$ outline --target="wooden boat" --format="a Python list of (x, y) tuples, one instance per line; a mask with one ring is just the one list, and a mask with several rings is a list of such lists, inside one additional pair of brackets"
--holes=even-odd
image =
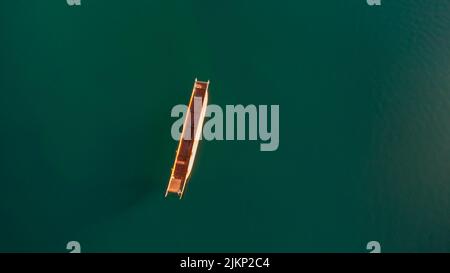
[(186, 186), (186, 184), (191, 173), (194, 162), (199, 141), (202, 135), (203, 123), (205, 116), (207, 106), (209, 81), (205, 82), (199, 81), (195, 79), (193, 90), (185, 117), (184, 123), (177, 150), (175, 159), (165, 196), (169, 194), (177, 194), (181, 200)]

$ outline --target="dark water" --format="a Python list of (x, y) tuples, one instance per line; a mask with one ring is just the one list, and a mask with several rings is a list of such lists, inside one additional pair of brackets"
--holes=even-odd
[[(10, 0), (0, 2), (0, 251), (66, 252), (66, 242), (78, 240), (84, 252), (113, 251), (173, 252), (177, 251), (366, 252), (367, 241), (378, 240), (384, 252), (450, 252), (450, 2), (445, 0), (382, 0), (382, 7), (369, 7), (364, 0), (282, 1), (155, 1), (82, 0), (82, 7), (69, 7), (64, 1)], [(176, 104), (187, 103), (195, 76), (203, 80), (210, 79), (210, 102), (223, 106), (227, 104), (280, 104), (280, 146), (276, 152), (260, 152), (258, 141), (217, 141), (201, 143), (195, 167), (183, 200), (165, 199), (164, 194), (177, 143), (170, 137), (170, 110)]]

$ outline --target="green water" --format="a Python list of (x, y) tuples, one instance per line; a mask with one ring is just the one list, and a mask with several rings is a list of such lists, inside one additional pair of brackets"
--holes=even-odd
[[(66, 252), (67, 241), (80, 241), (83, 252), (365, 252), (367, 241), (379, 240), (383, 252), (450, 252), (450, 2), (445, 0), (382, 0), (382, 7), (369, 7), (364, 0), (278, 1), (154, 1), (82, 0), (81, 7), (69, 7), (65, 1), (7, 0), (0, 4), (0, 252)], [(209, 102), (223, 106), (230, 104), (280, 104), (280, 146), (276, 152), (259, 152), (259, 141), (202, 141), (194, 170), (183, 200), (163, 198), (178, 142), (171, 139), (170, 128), (175, 119), (169, 116), (173, 105), (188, 103), (194, 77), (211, 81)]]

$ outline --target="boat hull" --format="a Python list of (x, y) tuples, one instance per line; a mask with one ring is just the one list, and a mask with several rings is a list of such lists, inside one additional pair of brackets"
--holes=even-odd
[(201, 139), (203, 127), (203, 122), (205, 117), (208, 100), (208, 92), (209, 82), (204, 82), (195, 80), (194, 86), (188, 107), (185, 116), (183, 127), (178, 146), (175, 159), (166, 192), (166, 196), (170, 194), (175, 194), (182, 198), (185, 188), (193, 167), (199, 142)]

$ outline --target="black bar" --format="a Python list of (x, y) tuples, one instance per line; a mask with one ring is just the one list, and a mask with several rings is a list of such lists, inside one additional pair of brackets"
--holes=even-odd
[(92, 253), (68, 254), (0, 254), (0, 261), (4, 267), (10, 264), (16, 269), (23, 267), (35, 269), (61, 269), (66, 268), (82, 270), (91, 269), (98, 269), (103, 271), (107, 269), (129, 272), (130, 268), (137, 268), (144, 272), (158, 272), (162, 269), (168, 272), (302, 272), (308, 269), (321, 270), (352, 269), (360, 269), (362, 273), (368, 269), (384, 271), (393, 264), (398, 264), (403, 269), (410, 268), (415, 270), (419, 267), (448, 268), (450, 258), (450, 254), (352, 254), (329, 254), (259, 253), (222, 253), (218, 254), (204, 253), (164, 254), (159, 253), (113, 254), (100, 254)]

